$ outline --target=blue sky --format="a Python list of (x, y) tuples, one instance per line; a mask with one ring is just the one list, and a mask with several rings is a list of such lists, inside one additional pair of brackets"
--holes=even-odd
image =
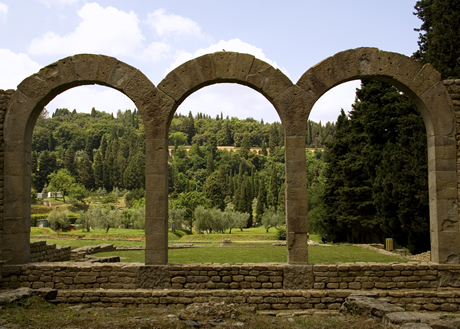
[[(295, 83), (308, 68), (340, 51), (360, 47), (374, 47), (410, 56), (417, 48), (418, 33), (413, 30), (422, 23), (413, 15), (415, 0), (389, 0), (385, 1), (365, 0), (280, 1), (266, 0), (226, 1), (208, 0), (132, 1), (36, 0), (0, 0), (0, 89), (14, 89), (23, 79), (49, 64), (62, 58), (79, 53), (95, 53), (113, 56), (139, 69), (156, 84), (172, 69), (194, 57), (221, 50), (250, 53), (280, 69)], [(267, 122), (279, 120), (273, 107), (258, 93), (246, 87), (229, 84), (222, 84), (204, 88), (190, 96), (177, 110), (183, 113), (202, 112), (212, 115), (222, 112), (230, 116), (262, 118)], [(61, 94), (45, 107), (50, 111), (63, 107), (89, 113), (92, 107), (109, 112), (134, 108), (134, 104), (122, 94), (107, 87), (77, 87)], [(315, 121), (335, 121), (341, 108), (348, 110), (354, 99), (354, 91), (360, 82), (350, 82), (333, 89), (321, 98), (315, 106), (309, 118)]]

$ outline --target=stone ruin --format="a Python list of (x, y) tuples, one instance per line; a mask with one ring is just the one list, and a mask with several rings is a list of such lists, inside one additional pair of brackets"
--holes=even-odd
[[(338, 53), (309, 68), (295, 84), (279, 70), (251, 55), (233, 52), (219, 52), (198, 57), (183, 64), (172, 71), (156, 86), (139, 70), (112, 57), (102, 55), (82, 54), (67, 57), (45, 67), (21, 82), (15, 90), (0, 91), (0, 247), (0, 260), (3, 264), (1, 282), (3, 288), (26, 287), (60, 287), (67, 292), (59, 296), (67, 301), (109, 302), (111, 297), (106, 292), (82, 293), (80, 289), (161, 289), (168, 287), (183, 292), (175, 293), (152, 291), (127, 295), (126, 303), (138, 303), (134, 299), (162, 303), (187, 303), (199, 300), (207, 301), (214, 297), (233, 298), (264, 308), (318, 307), (327, 308), (346, 296), (334, 294), (335, 289), (427, 289), (435, 293), (440, 308), (452, 298), (459, 305), (457, 291), (442, 299), (438, 293), (442, 288), (441, 271), (458, 277), (460, 272), (460, 240), (458, 218), (458, 196), (460, 147), (460, 80), (441, 80), (441, 75), (428, 64), (424, 65), (406, 56), (373, 48), (357, 48)], [(410, 97), (419, 109), (425, 124), (428, 142), (431, 250), (433, 265), (407, 265), (408, 269), (398, 269), (394, 266), (376, 271), (364, 268), (375, 265), (349, 265), (347, 270), (340, 270), (338, 265), (326, 271), (318, 270), (318, 265), (308, 265), (308, 248), (305, 134), (309, 114), (316, 101), (330, 89), (342, 83), (361, 78), (379, 80), (393, 85)], [(287, 252), (289, 264), (267, 265), (230, 265), (222, 269), (217, 265), (168, 265), (167, 205), (168, 201), (167, 186), (168, 130), (174, 113), (180, 104), (195, 91), (215, 83), (239, 83), (260, 92), (276, 109), (285, 130)], [(145, 265), (95, 265), (31, 264), (30, 234), (31, 140), (34, 125), (44, 106), (57, 95), (73, 87), (91, 84), (103, 85), (120, 91), (132, 100), (142, 116), (146, 133), (146, 228)], [(270, 294), (244, 295), (247, 289), (277, 290), (276, 296)], [(197, 289), (223, 289), (225, 293), (185, 292)], [(316, 289), (322, 293), (295, 294), (292, 289)], [(404, 294), (392, 297), (401, 300), (408, 297)], [(264, 270), (271, 275), (259, 274)]]

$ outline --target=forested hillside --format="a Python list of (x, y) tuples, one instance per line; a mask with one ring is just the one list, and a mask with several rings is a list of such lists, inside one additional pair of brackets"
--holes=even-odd
[[(244, 120), (220, 116), (213, 118), (201, 113), (194, 116), (175, 115), (170, 126), (169, 143), (175, 148), (169, 159), (169, 191), (171, 208), (187, 210), (182, 216), (192, 226), (194, 219), (193, 212), (198, 205), (223, 210), (229, 206), (236, 212), (247, 213), (249, 217), (245, 226), (260, 220), (264, 211), (269, 208), (277, 219), (272, 227), (284, 219), (284, 131), (280, 122), (268, 123), (260, 122), (250, 118)], [(135, 199), (144, 196), (145, 134), (141, 116), (136, 110), (117, 113), (116, 117), (93, 108), (91, 114), (72, 112), (66, 109), (57, 109), (50, 117), (46, 111), (37, 119), (32, 142), (32, 178), (34, 191), (56, 189), (56, 181), (67, 176), (66, 184), (73, 187), (66, 187), (61, 183), (59, 190), (70, 196), (71, 200), (83, 202), (90, 191), (97, 191), (101, 195), (114, 190), (129, 192)], [(308, 146), (322, 148), (327, 140), (331, 141), (335, 131), (335, 124), (328, 123), (324, 126), (310, 121), (306, 133)], [(235, 146), (235, 151), (221, 150), (217, 146)], [(252, 147), (260, 148), (259, 152), (251, 152)], [(321, 157), (320, 150), (316, 156)]]

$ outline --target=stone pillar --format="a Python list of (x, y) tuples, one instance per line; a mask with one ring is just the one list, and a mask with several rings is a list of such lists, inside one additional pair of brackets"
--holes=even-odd
[(308, 264), (308, 250), (307, 199), (306, 157), (306, 136), (285, 136), (285, 143), (286, 182), (286, 216), (287, 226), (286, 230), (288, 259), (289, 264)]
[(447, 161), (456, 158), (456, 146), (453, 137), (450, 141), (447, 137), (439, 138), (431, 135), (428, 139), (428, 160), (431, 164), (429, 169), (430, 211), (431, 261), (438, 263), (460, 263), (460, 239), (458, 217), (458, 206), (456, 172), (455, 168), (449, 168), (455, 166), (455, 161)]
[(168, 144), (168, 139), (152, 139), (147, 137), (146, 142), (146, 197), (145, 232), (146, 245), (145, 256), (145, 265), (162, 265), (167, 264), (168, 260), (168, 172), (167, 168)]

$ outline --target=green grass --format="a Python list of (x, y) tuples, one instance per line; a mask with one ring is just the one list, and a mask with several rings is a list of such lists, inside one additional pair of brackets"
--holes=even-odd
[[(196, 247), (184, 249), (169, 249), (169, 263), (250, 263), (273, 262), (283, 263), (287, 262), (287, 251), (285, 246), (271, 246), (276, 240), (276, 230), (272, 228), (268, 234), (262, 226), (243, 230), (233, 230), (232, 234), (200, 234), (186, 235), (180, 238), (171, 232), (168, 233), (169, 244), (194, 242)], [(46, 240), (48, 244), (55, 244), (75, 248), (90, 245), (109, 243), (117, 247), (126, 246), (145, 246), (145, 234), (144, 230), (124, 229), (111, 229), (108, 234), (102, 229), (97, 229), (87, 232), (81, 230), (62, 233), (57, 233), (48, 228), (31, 228), (31, 241)], [(309, 263), (364, 262), (403, 262), (408, 261), (398, 257), (384, 255), (371, 250), (349, 245), (330, 245), (326, 246), (309, 246)], [(119, 255), (123, 262), (135, 262), (144, 263), (144, 251), (125, 251), (123, 252), (102, 253), (97, 256), (108, 256)], [(235, 242), (228, 246), (220, 247), (220, 241), (227, 238)], [(310, 238), (314, 241), (320, 242), (320, 236), (311, 234)], [(37, 235), (54, 237), (54, 239), (45, 239), (33, 238)], [(257, 241), (257, 243), (244, 243), (247, 241)]]
[(49, 244), (55, 244), (61, 246), (70, 246), (73, 248), (77, 248), (90, 245), (108, 244), (112, 244), (117, 247), (126, 246), (145, 246), (145, 241), (141, 241), (107, 240), (94, 240), (70, 239), (49, 239), (31, 238), (30, 241), (32, 242), (37, 241), (41, 241), (45, 240)]
[[(287, 262), (287, 251), (285, 246), (273, 246), (270, 244), (253, 244), (235, 243), (230, 246), (222, 247), (218, 244), (200, 245), (200, 247), (179, 249), (170, 249), (168, 253), (169, 263), (259, 263), (268, 262), (283, 263)], [(393, 256), (388, 256), (366, 249), (355, 246), (341, 245), (327, 247), (321, 246), (309, 246), (309, 263), (364, 262), (407, 262), (408, 260)], [(121, 257), (122, 262), (144, 262), (144, 251), (126, 251), (124, 252), (100, 253), (95, 256), (112, 256), (117, 255)]]

